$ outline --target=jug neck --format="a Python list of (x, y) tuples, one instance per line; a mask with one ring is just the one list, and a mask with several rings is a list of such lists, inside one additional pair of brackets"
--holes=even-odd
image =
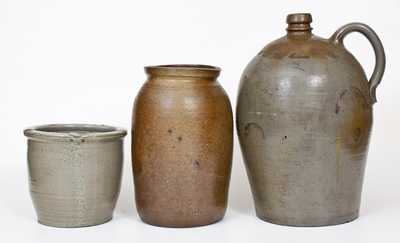
[(289, 36), (296, 35), (294, 36), (303, 35), (309, 36), (312, 35), (312, 28), (311, 26), (312, 18), (311, 14), (305, 13), (298, 13), (294, 14), (289, 14), (286, 21), (288, 25), (287, 30), (287, 35)]

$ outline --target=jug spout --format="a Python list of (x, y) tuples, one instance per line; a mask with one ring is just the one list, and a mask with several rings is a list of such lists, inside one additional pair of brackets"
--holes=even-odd
[(288, 34), (295, 33), (311, 33), (312, 29), (311, 25), (310, 25), (312, 21), (312, 17), (311, 14), (307, 13), (297, 13), (293, 14), (289, 14), (287, 17), (286, 21), (288, 25), (287, 29)]

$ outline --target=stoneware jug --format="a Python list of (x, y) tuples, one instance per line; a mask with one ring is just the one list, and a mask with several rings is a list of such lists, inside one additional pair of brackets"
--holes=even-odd
[(137, 210), (143, 221), (153, 225), (169, 227), (188, 227), (205, 225), (213, 223), (222, 219), (226, 210), (230, 177), (233, 143), (233, 122), (231, 106), (227, 95), (216, 79), (220, 72), (220, 68), (203, 65), (165, 65), (145, 67), (148, 79), (142, 87), (135, 101), (133, 113), (132, 134), (132, 159)]
[[(278, 224), (297, 226), (318, 226), (339, 224), (351, 221), (358, 217), (364, 171), (372, 122), (372, 106), (376, 102), (375, 91), (383, 76), (385, 65), (385, 55), (381, 42), (373, 30), (365, 24), (353, 23), (341, 27), (328, 39), (321, 38), (313, 34), (310, 24), (312, 19), (310, 14), (292, 14), (287, 17), (287, 35), (267, 45), (249, 64), (242, 75), (238, 97), (237, 110), (237, 129), (255, 204), (257, 216), (263, 220)], [(343, 40), (350, 32), (360, 32), (371, 42), (375, 52), (376, 65), (371, 78), (368, 80), (360, 64), (343, 45)]]
[(111, 220), (120, 189), (123, 157), (123, 137), (127, 134), (124, 129), (104, 125), (70, 124), (40, 125), (23, 131), (28, 138), (28, 163), (31, 195), (37, 214), (39, 223), (50, 226), (59, 227), (79, 227), (97, 225)]

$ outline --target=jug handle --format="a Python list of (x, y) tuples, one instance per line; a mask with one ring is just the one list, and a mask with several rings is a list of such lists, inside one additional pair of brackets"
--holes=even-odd
[(350, 23), (341, 27), (334, 33), (330, 39), (334, 43), (343, 45), (343, 40), (349, 33), (354, 32), (358, 32), (364, 35), (369, 41), (373, 47), (375, 55), (375, 65), (374, 70), (371, 77), (369, 81), (369, 87), (370, 95), (372, 102), (372, 104), (376, 103), (376, 89), (380, 82), (384, 73), (386, 62), (385, 54), (383, 46), (379, 38), (373, 29), (367, 25), (362, 23)]

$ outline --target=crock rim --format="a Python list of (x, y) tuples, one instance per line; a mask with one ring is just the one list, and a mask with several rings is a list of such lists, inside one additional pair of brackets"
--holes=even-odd
[[(127, 132), (124, 128), (117, 127), (108, 125), (75, 123), (71, 123), (65, 124), (59, 123), (57, 124), (48, 124), (32, 126), (24, 129), (24, 135), (31, 139), (55, 140), (76, 141), (92, 140), (113, 139), (122, 138), (126, 136)], [(82, 134), (76, 131), (87, 131)]]

